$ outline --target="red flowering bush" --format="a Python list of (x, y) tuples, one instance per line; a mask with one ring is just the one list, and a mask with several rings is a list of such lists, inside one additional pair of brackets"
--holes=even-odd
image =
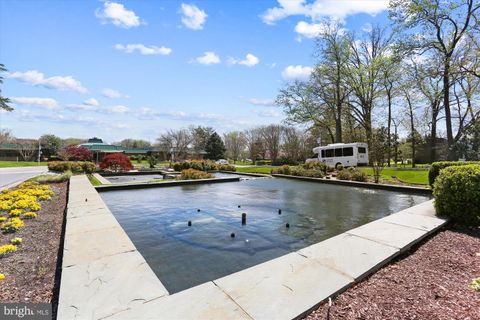
[(104, 170), (106, 169), (111, 171), (118, 172), (128, 171), (133, 169), (133, 166), (131, 162), (129, 157), (122, 153), (112, 153), (107, 155), (106, 155), (103, 160), (100, 164), (100, 168)]

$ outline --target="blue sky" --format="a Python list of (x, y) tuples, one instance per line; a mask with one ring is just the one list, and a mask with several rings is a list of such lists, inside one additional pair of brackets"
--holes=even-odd
[(153, 141), (166, 129), (186, 127), (191, 124), (212, 126), (218, 131), (242, 130), (256, 125), (282, 122), (283, 117), (281, 109), (271, 104), (281, 87), (296, 78), (307, 77), (314, 64), (314, 36), (324, 20), (334, 18), (343, 21), (346, 29), (360, 31), (370, 24), (387, 24), (387, 0), (286, 0), (282, 1), (224, 0), (183, 2), (179, 1), (4, 1), (0, 2), (0, 61), (9, 69), (1, 94), (11, 98), (15, 111), (11, 113), (0, 112), (0, 127), (10, 129), (16, 137), (36, 137), (50, 132), (65, 138), (99, 136), (110, 142), (128, 138), (141, 138)]

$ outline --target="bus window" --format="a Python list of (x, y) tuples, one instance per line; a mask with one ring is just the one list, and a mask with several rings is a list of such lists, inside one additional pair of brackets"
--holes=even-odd
[(343, 148), (343, 156), (353, 156), (353, 147), (349, 147), (347, 148)]
[(325, 150), (321, 150), (321, 158), (325, 158), (326, 157), (325, 154)]
[(339, 149), (335, 149), (335, 157), (342, 157), (342, 148), (337, 148)]
[(358, 153), (360, 153), (365, 154), (366, 152), (366, 148), (364, 147), (358, 147)]
[(329, 149), (325, 150), (326, 157), (329, 158), (334, 157), (334, 149)]

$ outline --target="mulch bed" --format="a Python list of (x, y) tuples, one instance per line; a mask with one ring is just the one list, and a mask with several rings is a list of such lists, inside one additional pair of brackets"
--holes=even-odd
[(480, 251), (480, 229), (464, 229), (450, 226), (425, 242), (409, 255), (383, 268), (369, 278), (344, 292), (334, 299), (328, 316), (328, 302), (321, 304), (319, 308), (307, 316), (307, 320), (322, 319), (430, 319), (480, 319), (480, 293), (468, 288), (473, 278), (480, 277), (480, 257), (475, 254)]
[(8, 244), (13, 237), (22, 237), (22, 244), (17, 246), (17, 252), (0, 259), (0, 273), (5, 274), (6, 279), (0, 282), (0, 302), (49, 303), (54, 303), (57, 298), (55, 293), (58, 288), (56, 284), (58, 280), (57, 267), (57, 259), (59, 254), (67, 192), (67, 182), (50, 184), (51, 189), (55, 194), (50, 201), (41, 202), (42, 206), (37, 218), (32, 220), (24, 220), (26, 226), (13, 234), (2, 234), (0, 238), (1, 244)]

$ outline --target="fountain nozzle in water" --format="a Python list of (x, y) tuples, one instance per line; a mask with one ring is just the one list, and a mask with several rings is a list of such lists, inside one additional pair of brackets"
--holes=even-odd
[(238, 208), (241, 208), (241, 205), (238, 205)]
[(198, 209), (197, 208), (197, 212), (200, 212), (202, 210)]
[(285, 228), (287, 228), (291, 227), (290, 226), (289, 222), (288, 224), (287, 222), (285, 226), (287, 227)]
[(190, 221), (188, 221), (187, 225), (190, 226), (192, 226), (192, 222)]
[(242, 213), (242, 225), (245, 225), (246, 223), (246, 213)]
[(233, 238), (235, 237), (235, 233), (231, 233), (230, 237)]
[(278, 209), (278, 213), (279, 215), (283, 212), (282, 211), (281, 209)]

